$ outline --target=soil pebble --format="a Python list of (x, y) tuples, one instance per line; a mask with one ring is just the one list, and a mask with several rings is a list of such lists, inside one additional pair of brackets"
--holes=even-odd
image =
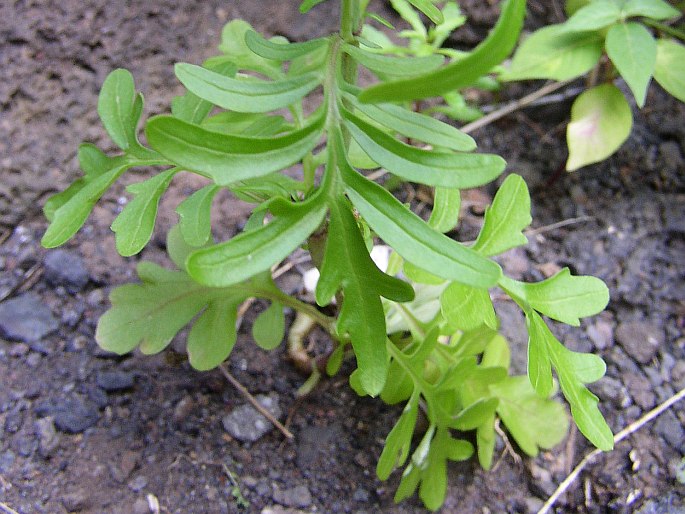
[(274, 488), (273, 496), (273, 500), (282, 505), (287, 507), (300, 508), (308, 508), (312, 503), (312, 497), (308, 488), (303, 485), (299, 485), (292, 488), (282, 490), (278, 488)]
[(64, 432), (73, 434), (80, 433), (93, 426), (99, 421), (99, 412), (97, 407), (93, 402), (76, 398), (65, 400), (54, 407), (54, 421), (56, 428)]
[(115, 370), (113, 371), (102, 371), (96, 374), (96, 383), (99, 387), (108, 392), (116, 392), (130, 389), (134, 386), (135, 378), (134, 373)]
[(647, 364), (654, 358), (659, 348), (664, 343), (665, 337), (663, 329), (646, 321), (631, 321), (619, 323), (615, 333), (616, 339), (630, 356), (636, 361), (642, 364)]
[[(223, 418), (223, 427), (234, 438), (242, 442), (254, 442), (258, 440), (272, 429), (273, 425), (251, 405), (247, 404), (233, 410), (233, 411)], [(282, 413), (278, 400), (276, 396), (258, 395), (256, 400), (275, 417), (280, 417)]]
[(36, 342), (58, 329), (59, 324), (48, 307), (42, 303), (39, 296), (33, 293), (26, 293), (15, 298), (6, 301), (0, 304), (0, 335), (7, 339), (25, 342)]
[(76, 492), (66, 493), (62, 498), (62, 503), (65, 509), (69, 512), (75, 512), (80, 511), (86, 509), (90, 507), (90, 503), (89, 498), (85, 491), (74, 491)]
[(53, 417), (47, 417), (45, 418), (37, 419), (34, 424), (35, 433), (39, 441), (38, 450), (41, 456), (46, 459), (52, 456), (59, 444), (59, 436), (56, 431)]
[(679, 451), (683, 451), (683, 445), (685, 445), (685, 430), (682, 424), (672, 411), (665, 411), (656, 421), (654, 427), (654, 431), (663, 437), (663, 439), (675, 449)]
[(88, 283), (89, 275), (82, 258), (77, 254), (68, 250), (58, 249), (47, 253), (44, 260), (44, 276), (47, 281), (53, 285), (60, 286), (64, 286), (69, 292), (74, 293), (78, 292)]

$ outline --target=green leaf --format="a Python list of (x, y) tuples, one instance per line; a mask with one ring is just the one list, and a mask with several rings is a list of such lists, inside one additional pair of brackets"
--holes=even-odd
[(192, 364), (200, 369), (208, 369), (221, 363), (227, 356), (235, 339), (235, 308), (251, 294), (249, 288), (224, 289), (208, 288), (196, 284), (183, 272), (172, 272), (152, 263), (144, 262), (138, 265), (138, 273), (144, 283), (138, 284), (129, 284), (115, 288), (110, 295), (112, 306), (99, 320), (95, 339), (101, 347), (118, 354), (128, 353), (139, 345), (142, 352), (147, 354), (156, 353), (165, 348), (174, 336), (200, 312), (207, 307), (205, 313), (199, 318), (189, 336), (188, 347)]
[(386, 480), (394, 469), (403, 465), (408, 456), (410, 448), (418, 414), (418, 405), (419, 395), (415, 394), (407, 403), (400, 417), (386, 439), (384, 448), (377, 464), (376, 470), (378, 477), (382, 480)]
[(492, 338), (485, 347), (481, 361), (481, 365), (484, 367), (500, 367), (505, 369), (509, 369), (510, 363), (510, 349), (507, 340), (502, 335), (498, 334)]
[(525, 181), (518, 175), (512, 174), (507, 177), (496, 194), (491, 206), (486, 209), (484, 224), (472, 249), (485, 256), (496, 255), (515, 247), (527, 244), (527, 237), (521, 232), (531, 223), (530, 208), (530, 196)]
[(444, 63), (444, 59), (441, 55), (435, 54), (418, 57), (399, 57), (383, 55), (350, 45), (344, 45), (342, 49), (356, 61), (363, 66), (382, 77), (390, 77), (415, 76), (438, 68)]
[(545, 78), (562, 81), (583, 75), (595, 66), (601, 57), (603, 48), (603, 38), (595, 32), (572, 33), (565, 31), (564, 25), (552, 25), (538, 30), (524, 40), (515, 53), (509, 68), (500, 74), (500, 79), (506, 81)]
[(188, 336), (187, 343), (187, 349), (190, 363), (195, 369), (203, 371), (215, 368), (223, 362), (230, 354), (237, 339), (236, 325), (237, 317), (237, 310), (244, 299), (241, 295), (211, 302), (195, 323)]
[(438, 24), (430, 30), (429, 39), (433, 47), (438, 48), (442, 46), (442, 45), (452, 33), (456, 29), (464, 24), (467, 18), (462, 14), (460, 9), (456, 2), (450, 2), (452, 1), (446, 3), (442, 10), (442, 13), (444, 18), (443, 22)]
[(89, 143), (82, 143), (79, 147), (77, 156), (80, 166), (86, 177), (91, 178), (98, 176), (111, 169), (115, 166), (115, 159), (109, 157), (96, 146)]
[(667, 39), (659, 39), (657, 42), (657, 55), (654, 76), (655, 80), (668, 92), (682, 102), (685, 102), (685, 64), (685, 46), (673, 40)]
[(587, 32), (596, 31), (619, 21), (621, 17), (621, 11), (619, 3), (614, 0), (595, 0), (578, 10), (562, 25), (567, 32)]
[(279, 173), (273, 173), (266, 176), (242, 181), (234, 185), (230, 186), (231, 191), (241, 200), (252, 203), (261, 203), (276, 197), (280, 197), (286, 199), (296, 198), (298, 192), (303, 192), (303, 183)]
[(420, 149), (401, 142), (348, 111), (344, 111), (345, 125), (353, 137), (370, 158), (389, 171), (405, 180), (435, 186), (454, 188), (467, 188), (480, 186), (493, 180), (504, 170), (506, 163), (500, 156), (489, 154), (468, 154), (439, 152)]
[(609, 57), (632, 91), (639, 108), (644, 106), (648, 86), (655, 68), (657, 51), (656, 42), (650, 33), (642, 24), (634, 22), (615, 24), (609, 30), (606, 37), (606, 49)]
[(496, 416), (493, 414), (490, 418), (484, 421), (484, 423), (477, 428), (476, 436), (478, 460), (481, 466), (484, 470), (488, 471), (491, 469), (496, 443), (496, 434), (494, 429)]
[(458, 189), (439, 188), (435, 188), (433, 207), (428, 224), (434, 229), (440, 232), (445, 233), (449, 232), (455, 228), (458, 222), (459, 218), (461, 203), (461, 195)]
[(413, 29), (419, 35), (424, 39), (427, 35), (426, 29), (419, 15), (412, 7), (408, 0), (389, 0), (393, 8)]
[(136, 130), (142, 107), (142, 97), (136, 95), (133, 77), (126, 69), (117, 69), (109, 74), (102, 85), (98, 101), (98, 113), (106, 130), (112, 139), (122, 150), (126, 150), (130, 147), (137, 145)]
[(223, 111), (208, 118), (201, 123), (202, 127), (208, 130), (225, 134), (248, 136), (252, 137), (257, 136), (270, 136), (278, 134), (287, 128), (286, 120), (282, 116), (276, 115), (266, 115), (258, 113), (241, 113), (233, 111)]
[(587, 165), (604, 160), (616, 151), (629, 136), (632, 126), (632, 114), (630, 106), (619, 89), (610, 84), (603, 84), (583, 92), (574, 102), (571, 112), (571, 120), (567, 129), (567, 142), (569, 150), (569, 157), (565, 167), (569, 172)]
[[(187, 92), (185, 95), (174, 98), (171, 103), (171, 108), (172, 114), (177, 118), (195, 124), (199, 124), (204, 121), (214, 107), (212, 103), (199, 97), (191, 92)], [(238, 69), (234, 63), (223, 61), (213, 65), (204, 65), (209, 69), (227, 77), (234, 77)]]
[(300, 13), (304, 14), (308, 12), (310, 10), (317, 5), (326, 1), (327, 0), (304, 0), (300, 5), (299, 9)]
[(451, 428), (464, 431), (468, 430), (472, 430), (477, 428), (491, 419), (499, 403), (498, 398), (488, 398), (486, 399), (480, 399), (465, 408), (455, 417), (450, 425)]
[(442, 12), (429, 0), (408, 0), (414, 7), (425, 14), (432, 22), (436, 24), (440, 24), (444, 22), (444, 18)]
[(317, 50), (328, 45), (328, 40), (324, 39), (315, 39), (299, 43), (280, 42), (267, 40), (255, 31), (250, 30), (245, 33), (245, 41), (247, 45), (253, 52), (262, 57), (267, 59), (279, 61), (287, 61), (292, 60)]
[(280, 303), (273, 302), (267, 309), (260, 313), (253, 323), (252, 332), (254, 340), (262, 349), (271, 350), (275, 348), (280, 344), (284, 337), (285, 329), (285, 321), (283, 307)]
[(497, 408), (497, 413), (520, 448), (527, 454), (534, 457), (538, 455), (538, 449), (551, 449), (562, 441), (568, 432), (569, 423), (566, 411), (562, 405), (552, 400), (538, 396), (525, 376), (507, 378), (504, 382), (492, 384), (490, 388), (492, 393), (499, 401)]
[(532, 314), (526, 316), (527, 329), (529, 334), (528, 343), (528, 362), (527, 373), (529, 381), (540, 398), (549, 398), (554, 386), (549, 355), (549, 346), (553, 345), (556, 339), (540, 316), (533, 312)]
[(470, 152), (476, 148), (476, 143), (471, 137), (452, 126), (424, 114), (418, 113), (397, 105), (389, 104), (360, 104), (355, 101), (355, 106), (360, 112), (374, 121), (408, 138), (415, 139), (434, 146), (464, 152)]
[[(595, 446), (604, 451), (613, 450), (613, 435), (597, 406), (599, 400), (583, 385), (591, 379), (595, 379), (604, 374), (606, 368), (604, 363), (600, 357), (590, 354), (577, 354), (567, 349), (556, 339), (540, 316), (528, 308), (526, 315), (529, 327), (535, 327), (535, 336), (541, 338), (536, 344), (545, 346), (549, 360), (555, 368), (563, 394), (571, 406), (571, 411), (575, 422), (580, 430)], [(531, 339), (535, 337), (531, 332)], [(536, 389), (539, 395), (540, 390)]]
[(297, 162), (314, 147), (321, 136), (323, 117), (318, 118), (307, 126), (279, 137), (257, 138), (229, 135), (210, 131), (169, 116), (158, 116), (149, 120), (146, 127), (146, 133), (149, 144), (163, 155), (183, 168), (211, 177), (218, 185), (227, 185), (250, 178), (260, 177), (285, 168)]
[(642, 16), (656, 20), (663, 20), (682, 16), (682, 12), (662, 0), (628, 0), (623, 4), (622, 11), (623, 17)]
[(380, 237), (404, 258), (419, 267), (442, 277), (476, 287), (491, 287), (496, 283), (501, 273), (500, 267), (493, 262), (429, 227), (423, 220), (408, 210), (385, 189), (361, 176), (352, 169), (345, 168), (344, 178), (348, 195), (363, 217)]
[(451, 326), (463, 331), (473, 330), (484, 324), (489, 327), (496, 330), (498, 326), (498, 321), (487, 289), (476, 288), (453, 281), (443, 292), (441, 296), (441, 306), (442, 314)]
[(532, 283), (524, 283), (506, 278), (502, 279), (501, 284), (508, 292), (523, 300), (536, 310), (555, 320), (574, 326), (580, 326), (580, 318), (597, 314), (605, 308), (609, 300), (609, 292), (607, 287), (600, 279), (590, 276), (571, 276), (569, 268), (563, 268), (560, 272), (542, 282)]
[(279, 62), (266, 59), (254, 53), (247, 45), (245, 38), (247, 33), (254, 30), (250, 24), (243, 20), (239, 19), (234, 19), (226, 24), (222, 30), (221, 41), (219, 48), (225, 55), (209, 59), (204, 63), (208, 68), (223, 62), (229, 62), (235, 65), (240, 69), (244, 69), (256, 71), (268, 77), (277, 78), (282, 76), (281, 63)]
[(89, 179), (81, 179), (85, 181), (62, 195), (58, 200), (64, 203), (54, 210), (52, 221), (40, 242), (45, 248), (53, 248), (61, 245), (71, 238), (83, 225), (95, 204), (109, 187), (128, 169), (137, 166), (148, 166), (166, 163), (157, 161), (125, 161), (121, 159), (117, 159), (113, 168), (101, 174)]
[(215, 185), (208, 185), (189, 196), (177, 206), (176, 211), (180, 216), (179, 227), (184, 239), (189, 245), (196, 247), (202, 246), (209, 241), (211, 234), (211, 209), (213, 200), (215, 196), (221, 189)]
[(465, 87), (471, 84), (484, 74), (488, 73), (493, 67), (503, 61), (515, 46), (523, 21), (525, 10), (525, 0), (505, 0), (502, 5), (502, 13), (497, 24), (489, 36), (472, 52), (466, 57), (434, 71), (413, 78), (389, 82), (373, 86), (360, 94), (359, 99), (362, 103), (396, 102), (439, 96), (444, 93)]
[(226, 242), (199, 250), (190, 255), (187, 261), (188, 273), (199, 283), (217, 287), (223, 287), (235, 284), (266, 270), (282, 260), (299, 246), (321, 223), (326, 212), (325, 206), (315, 196), (309, 200), (299, 204), (291, 204), (287, 201), (278, 199), (271, 204), (271, 208), (279, 206), (279, 211), (272, 221), (265, 225), (249, 232), (244, 232)]
[(155, 224), (159, 200), (168, 187), (174, 176), (180, 170), (172, 168), (145, 181), (128, 186), (127, 191), (134, 195), (134, 199), (127, 204), (111, 225), (111, 229), (115, 232), (117, 252), (126, 257), (139, 253), (145, 246), (151, 237)]
[(187, 89), (199, 97), (225, 109), (241, 112), (252, 113), (263, 113), (286, 107), (299, 100), (320, 84), (320, 78), (316, 75), (310, 74), (288, 79), (266, 81), (252, 78), (234, 79), (195, 65), (184, 63), (178, 63), (175, 67), (175, 72), (177, 77)]
[(326, 246), (319, 280), (316, 289), (316, 300), (319, 305), (327, 304), (339, 288), (343, 290), (344, 297), (341, 310), (338, 316), (337, 329), (339, 334), (349, 333), (359, 369), (362, 386), (369, 395), (375, 396), (381, 392), (386, 379), (388, 363), (386, 348), (386, 333), (385, 318), (380, 296), (397, 301), (411, 301), (415, 293), (409, 284), (381, 272), (371, 259), (350, 208), (341, 197), (329, 203), (330, 217)]

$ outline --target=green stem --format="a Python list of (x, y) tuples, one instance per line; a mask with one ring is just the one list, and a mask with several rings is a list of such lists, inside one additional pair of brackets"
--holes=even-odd
[(280, 291), (270, 290), (260, 292), (260, 296), (267, 299), (278, 302), (295, 310), (303, 313), (310, 317), (329, 333), (332, 337), (337, 338), (337, 334), (335, 328), (336, 319), (322, 313), (312, 305), (301, 301)]
[(341, 4), (340, 27), (340, 37), (346, 42), (352, 44), (354, 41), (354, 34), (357, 22), (357, 15), (356, 15), (358, 6), (357, 4), (358, 0), (342, 0)]
[(685, 32), (676, 28), (670, 26), (648, 18), (644, 18), (642, 21), (644, 24), (652, 27), (664, 33), (677, 38), (685, 42)]

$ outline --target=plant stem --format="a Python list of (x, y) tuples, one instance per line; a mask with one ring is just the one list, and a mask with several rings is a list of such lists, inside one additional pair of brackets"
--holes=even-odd
[(357, 0), (342, 0), (341, 4), (340, 27), (340, 35), (344, 42), (352, 44), (354, 41), (354, 33), (356, 22), (356, 17)]
[(644, 24), (652, 27), (664, 33), (677, 38), (681, 40), (681, 41), (685, 41), (685, 32), (676, 28), (670, 26), (648, 18), (641, 20)]
[(337, 338), (337, 334), (335, 328), (335, 319), (322, 313), (313, 306), (297, 299), (280, 291), (269, 290), (269, 291), (260, 292), (263, 297), (273, 301), (276, 301), (297, 311), (307, 315), (311, 318), (329, 333), (332, 337)]

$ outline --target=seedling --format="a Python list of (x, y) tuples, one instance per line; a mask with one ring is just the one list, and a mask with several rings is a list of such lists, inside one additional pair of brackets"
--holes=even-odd
[[(168, 232), (167, 249), (175, 271), (146, 261), (138, 264), (139, 283), (115, 287), (110, 296), (112, 306), (99, 320), (95, 338), (103, 348), (123, 355), (137, 347), (146, 355), (162, 351), (182, 328), (192, 323), (186, 342), (190, 364), (201, 371), (217, 367), (229, 356), (236, 340), (236, 312), (247, 298), (258, 297), (271, 303), (252, 326), (255, 343), (268, 350), (279, 345), (285, 332), (284, 305), (308, 316), (328, 331), (338, 345), (327, 361), (327, 372), (337, 374), (346, 351), (352, 350), (358, 367), (349, 380), (357, 393), (377, 396), (389, 403), (405, 402), (405, 409), (388, 437), (376, 471), (381, 478), (406, 465), (396, 500), (418, 493), (428, 508), (437, 509), (446, 497), (446, 461), (467, 459), (475, 449), (458, 434), (476, 429), (479, 460), (486, 469), (492, 464), (496, 419), (500, 419), (523, 451), (531, 455), (559, 443), (568, 428), (562, 405), (550, 400), (559, 386), (582, 433), (595, 445), (608, 451), (613, 445), (612, 435), (597, 406), (597, 398), (584, 386), (602, 377), (606, 366), (598, 356), (570, 351), (556, 339), (543, 317), (576, 326), (580, 318), (600, 312), (608, 302), (608, 288), (597, 278), (571, 275), (567, 268), (541, 283), (523, 283), (507, 277), (492, 257), (528, 242), (522, 232), (530, 223), (530, 198), (524, 181), (517, 175), (507, 176), (488, 211), (477, 242), (469, 247), (445, 235), (457, 222), (461, 189), (481, 186), (497, 178), (506, 166), (498, 155), (474, 153), (476, 142), (452, 126), (411, 109), (414, 100), (449, 94), (478, 80), (506, 58), (516, 43), (524, 15), (524, 0), (505, 0), (499, 21), (485, 41), (466, 55), (388, 55), (360, 34), (368, 1), (342, 0), (339, 34), (294, 44), (281, 37), (266, 39), (240, 19), (224, 27), (219, 55), (200, 65), (176, 64), (175, 74), (189, 92), (173, 100), (170, 114), (152, 117), (144, 123), (145, 145), (137, 137), (144, 101), (128, 71), (115, 69), (104, 82), (97, 107), (103, 126), (122, 152), (112, 157), (85, 142), (77, 153), (84, 175), (65, 191), (50, 198), (44, 210), (51, 223), (41, 242), (49, 249), (67, 242), (79, 229), (102, 194), (129, 169), (140, 166), (161, 168), (154, 176), (127, 188), (132, 198), (112, 224), (118, 251), (126, 257), (140, 253), (152, 236), (160, 197), (179, 173), (194, 173), (209, 183), (178, 205), (179, 223)], [(327, 306), (337, 297), (335, 317), (280, 291), (272, 279), (271, 268), (300, 247), (306, 247), (321, 274), (315, 293), (318, 306)], [(528, 376), (509, 376), (509, 344), (497, 332), (499, 325), (488, 291), (498, 287), (523, 309), (528, 323)], [(428, 223), (354, 166), (360, 160), (397, 176), (435, 189), (435, 205)], [(214, 243), (209, 222), (214, 197), (224, 187), (255, 206), (242, 232), (227, 241)], [(438, 27), (445, 27), (445, 12), (428, 0), (412, 0), (403, 7), (424, 13)], [(368, 251), (376, 238), (393, 248), (389, 270), (378, 269)], [(366, 67), (379, 81), (363, 90), (357, 82), (358, 66)], [(415, 434), (419, 409), (424, 410), (429, 426), (425, 433)], [(321, 91), (324, 98), (312, 111), (309, 93)], [(301, 181), (283, 172), (300, 163)], [(300, 5), (304, 13), (323, 0), (309, 0)], [(414, 435), (422, 437), (414, 448)]]

